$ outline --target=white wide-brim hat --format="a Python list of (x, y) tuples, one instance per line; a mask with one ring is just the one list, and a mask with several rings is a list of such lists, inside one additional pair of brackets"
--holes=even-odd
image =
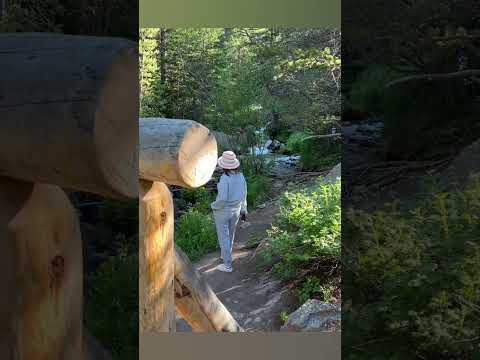
[(224, 169), (235, 169), (239, 167), (240, 163), (236, 156), (234, 152), (230, 151), (224, 151), (222, 155), (218, 160), (218, 165)]

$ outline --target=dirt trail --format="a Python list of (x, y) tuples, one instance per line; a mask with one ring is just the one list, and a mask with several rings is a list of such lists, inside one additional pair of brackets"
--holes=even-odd
[[(248, 331), (276, 331), (281, 327), (280, 313), (284, 310), (290, 310), (292, 299), (273, 273), (264, 273), (259, 267), (260, 260), (258, 256), (251, 258), (256, 248), (248, 248), (249, 239), (255, 238), (259, 240), (266, 237), (266, 230), (270, 228), (273, 219), (278, 210), (278, 204), (274, 201), (270, 201), (264, 208), (251, 212), (247, 223), (240, 224), (237, 230), (233, 254), (233, 265), (234, 271), (230, 273), (224, 273), (216, 270), (216, 266), (220, 264), (219, 251), (207, 255), (195, 264), (200, 273), (204, 276), (221, 301), (222, 301), (242, 327)], [(190, 331), (189, 326), (182, 320), (178, 320), (177, 325), (177, 331)]]
[[(219, 250), (205, 256), (194, 264), (198, 270), (206, 279), (219, 298), (243, 328), (247, 331), (278, 331), (282, 324), (280, 313), (284, 311), (290, 312), (294, 310), (293, 297), (274, 273), (261, 267), (261, 256), (257, 255), (252, 258), (256, 248), (248, 245), (255, 241), (259, 241), (267, 237), (266, 230), (270, 229), (273, 220), (279, 209), (278, 199), (273, 199), (253, 211), (250, 212), (246, 223), (240, 223), (237, 229), (233, 254), (233, 273), (224, 273), (215, 269), (221, 263)], [(285, 176), (274, 180), (272, 187), (272, 193), (278, 196), (284, 192), (288, 183), (297, 170), (295, 167), (290, 166), (284, 169), (276, 169), (276, 174)], [(177, 332), (190, 332), (190, 327), (180, 317), (177, 321)]]

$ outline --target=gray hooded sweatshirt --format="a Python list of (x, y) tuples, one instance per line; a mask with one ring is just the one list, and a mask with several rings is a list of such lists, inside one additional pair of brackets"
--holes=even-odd
[(240, 173), (228, 175), (223, 174), (220, 179), (217, 185), (218, 194), (216, 200), (211, 204), (211, 208), (216, 211), (225, 209), (226, 210), (233, 210), (239, 208), (241, 212), (247, 213), (247, 187), (245, 177)]

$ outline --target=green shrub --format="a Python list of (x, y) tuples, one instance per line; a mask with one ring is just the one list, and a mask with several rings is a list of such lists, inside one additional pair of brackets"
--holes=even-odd
[[(340, 254), (341, 221), (340, 192), (340, 179), (334, 184), (324, 184), (320, 182), (310, 191), (302, 191), (295, 193), (286, 192), (283, 196), (279, 215), (268, 234), (272, 238), (269, 249), (265, 253), (266, 260), (277, 258), (282, 259), (275, 264), (274, 268), (284, 279), (292, 279), (306, 270), (316, 269), (321, 262), (339, 262)], [(307, 280), (311, 283), (316, 280)], [(308, 290), (309, 295), (313, 292)]]
[(302, 142), (300, 154), (300, 160), (303, 170), (310, 171), (321, 170), (336, 165), (341, 159), (341, 141), (338, 139), (310, 139)]
[(289, 137), (287, 141), (286, 146), (287, 148), (290, 152), (299, 154), (301, 152), (303, 141), (303, 139), (307, 137), (308, 136), (312, 135), (311, 133), (297, 132), (293, 132)]
[(100, 217), (102, 224), (112, 229), (115, 229), (117, 233), (122, 233), (127, 237), (135, 235), (138, 229), (138, 200), (123, 201), (104, 199), (99, 206), (100, 213)]
[(266, 176), (262, 175), (250, 175), (246, 176), (247, 188), (248, 188), (247, 195), (247, 200), (248, 208), (252, 209), (267, 199), (268, 195), (270, 194), (271, 184), (272, 180)]
[(186, 213), (182, 214), (175, 229), (175, 243), (186, 253), (190, 260), (194, 261), (206, 254), (217, 249), (218, 245), (216, 230), (212, 213), (203, 213), (196, 209), (189, 209)]
[(246, 156), (243, 156), (241, 160), (241, 169), (242, 173), (246, 176), (250, 176), (251, 177), (257, 175), (269, 175), (273, 169), (273, 165), (265, 156), (257, 155), (250, 155)]
[(187, 188), (182, 188), (180, 191), (180, 197), (189, 204), (193, 207), (201, 212), (210, 213), (210, 205), (214, 200), (214, 195), (209, 190), (204, 187), (191, 189)]
[[(395, 354), (398, 359), (428, 358), (449, 359), (473, 359), (473, 354), (478, 352), (480, 329), (478, 325), (480, 296), (480, 177), (474, 177), (466, 188), (447, 192), (433, 192), (429, 198), (418, 203), (407, 212), (394, 205), (390, 211), (379, 211), (368, 213), (358, 210), (350, 210), (346, 223), (346, 238), (350, 241), (343, 246), (348, 254), (345, 258), (343, 275), (344, 319), (346, 343), (353, 344), (367, 343), (372, 339), (384, 339), (367, 349), (381, 358), (390, 358)], [(355, 352), (351, 352), (349, 359), (355, 359)], [(360, 355), (364, 347), (357, 346)]]
[(456, 148), (460, 148), (478, 138), (480, 134), (480, 122), (478, 122), (479, 105), (474, 100), (462, 78), (453, 80), (429, 81), (412, 81), (397, 85), (386, 91), (386, 105), (384, 133), (386, 157), (390, 159), (425, 159), (443, 156)]
[(368, 114), (382, 114), (384, 111), (384, 101), (385, 85), (395, 77), (395, 74), (389, 69), (382, 67), (371, 67), (360, 73), (352, 85), (350, 89), (348, 100), (348, 104), (351, 109), (356, 112)]
[(116, 360), (130, 360), (138, 357), (138, 338), (132, 335), (138, 333), (138, 246), (134, 246), (130, 251), (125, 246), (119, 251), (118, 255), (109, 259), (100, 266), (95, 276), (93, 288), (89, 292), (85, 306), (85, 320), (87, 329), (110, 351)]
[(309, 138), (313, 134), (310, 132), (295, 132), (288, 139), (286, 147), (290, 152), (300, 154), (300, 161), (303, 169), (308, 171), (315, 170), (319, 170), (337, 163), (340, 161), (341, 153), (341, 142), (335, 139), (327, 139)]

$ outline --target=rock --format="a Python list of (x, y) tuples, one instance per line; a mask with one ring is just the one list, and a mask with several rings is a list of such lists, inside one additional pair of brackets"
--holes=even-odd
[(337, 178), (341, 178), (341, 163), (340, 163), (330, 170), (330, 172), (324, 177), (324, 181), (327, 183), (332, 183), (336, 182)]
[(241, 229), (249, 227), (251, 225), (250, 222), (246, 221), (244, 223), (243, 221), (240, 225), (240, 228), (243, 228)]
[(465, 148), (458, 154), (447, 168), (438, 175), (439, 182), (445, 186), (447, 186), (453, 183), (463, 184), (468, 181), (470, 176), (476, 173), (480, 170), (479, 160), (480, 156), (480, 140), (477, 140)]
[(281, 327), (280, 331), (309, 332), (328, 332), (341, 331), (341, 309), (331, 304), (325, 303), (314, 299), (309, 300), (293, 313), (288, 316), (288, 319), (285, 324)]
[(270, 142), (267, 147), (269, 150), (273, 152), (277, 151), (281, 148), (281, 144), (278, 140), (274, 140)]

